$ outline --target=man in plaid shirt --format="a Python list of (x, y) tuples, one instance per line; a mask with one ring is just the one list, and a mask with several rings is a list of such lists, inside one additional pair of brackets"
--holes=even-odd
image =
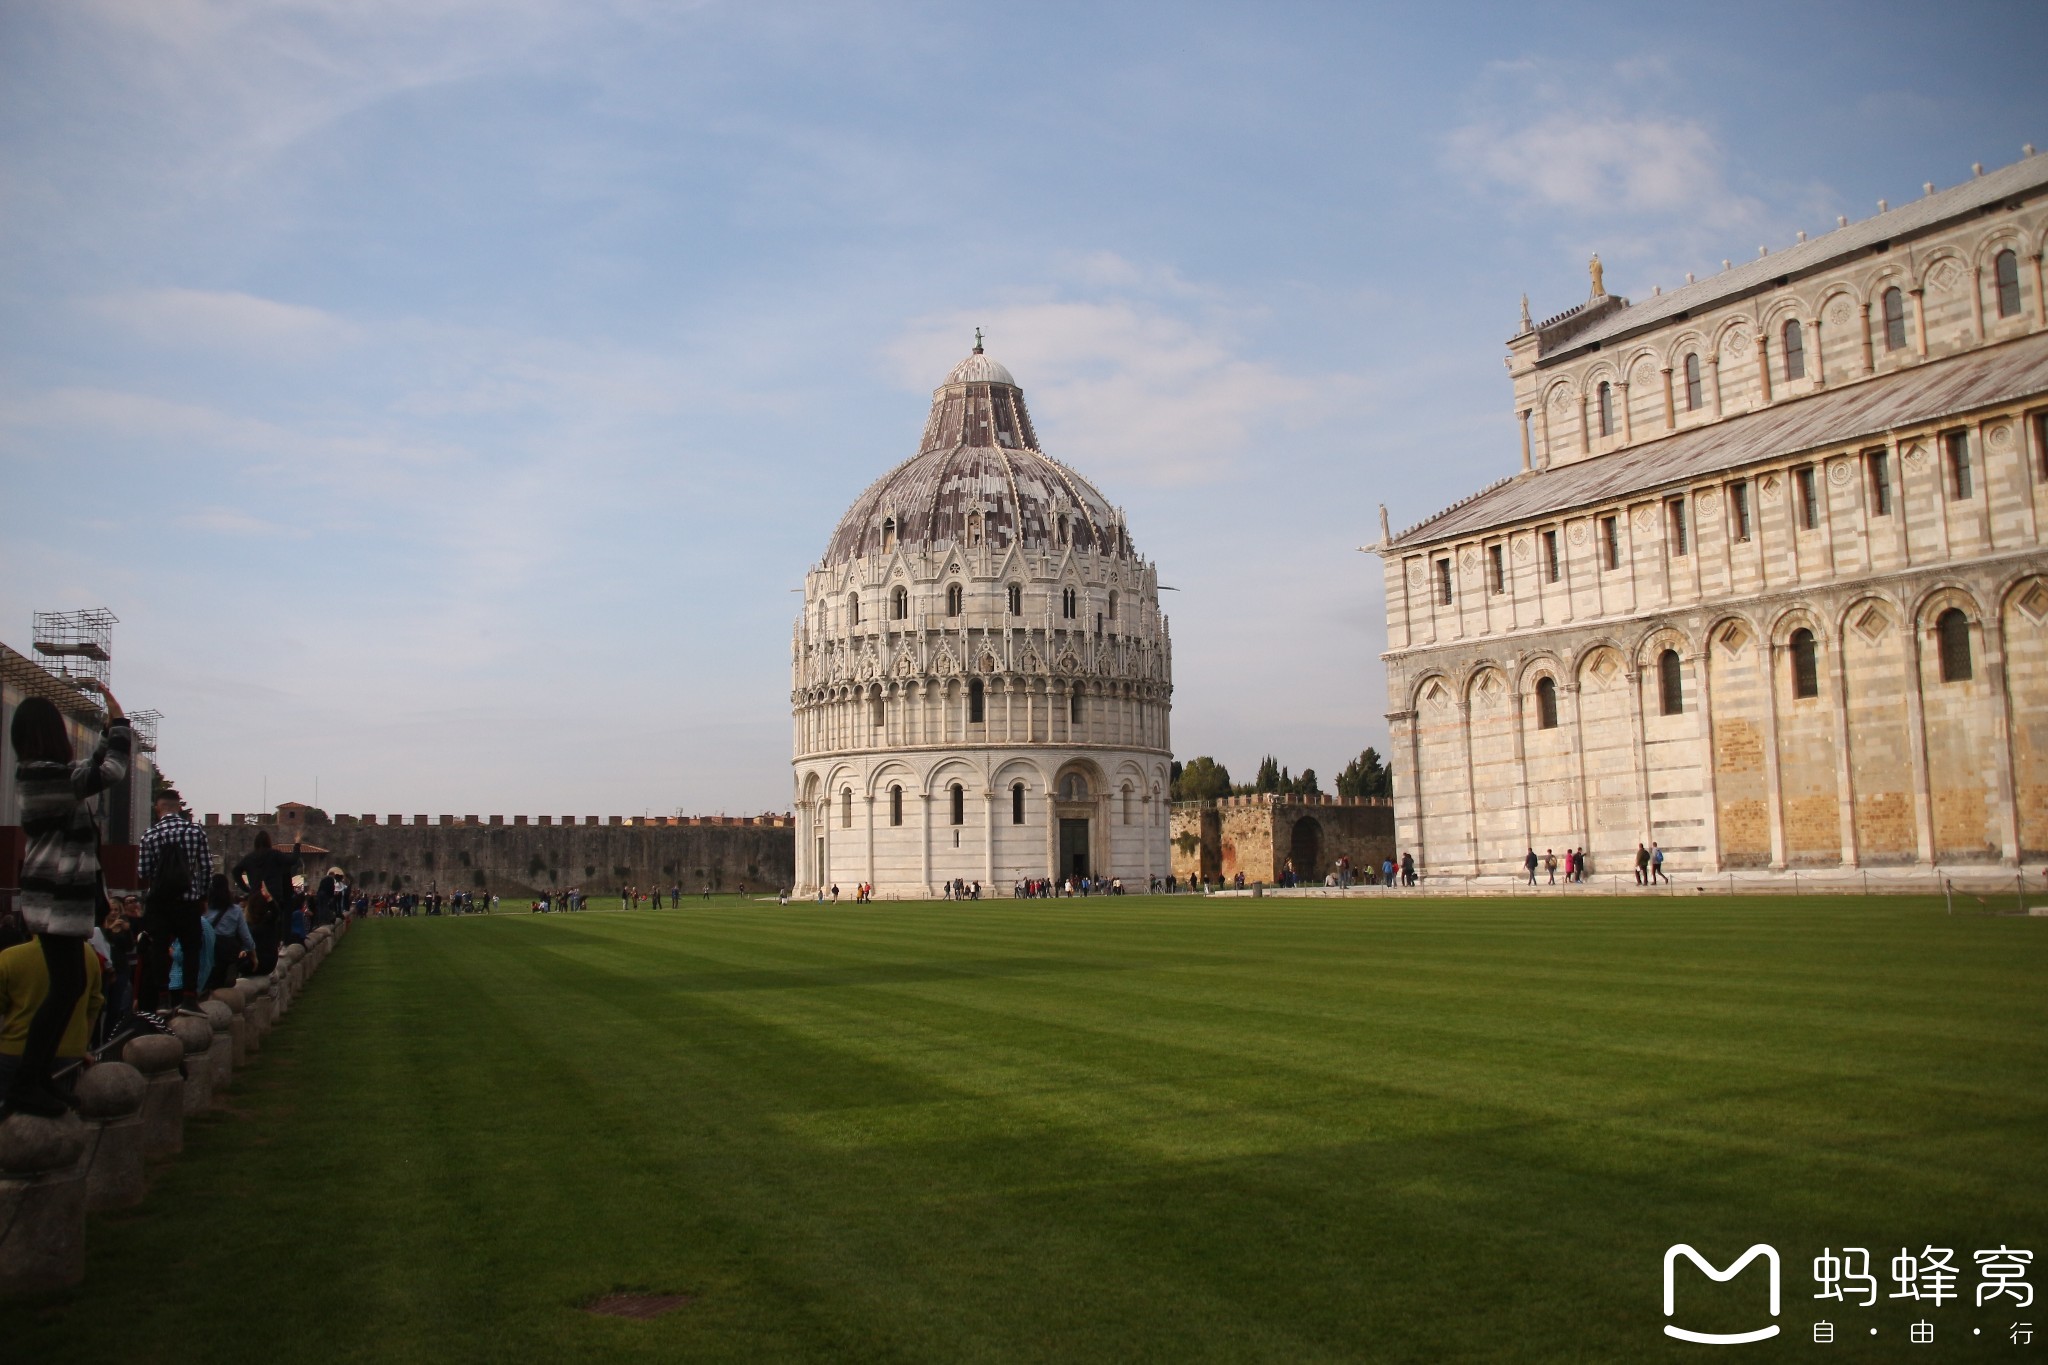
[[(149, 886), (143, 928), (147, 940), (141, 1004), (145, 1011), (158, 1012), (169, 981), (172, 942), (181, 944), (185, 988), (178, 1003), (180, 1013), (201, 1014), (196, 986), (203, 947), (201, 920), (214, 869), (212, 852), (206, 836), (185, 814), (177, 793), (166, 791), (156, 797), (156, 821), (140, 841), (140, 878)], [(186, 885), (158, 884), (157, 869), (166, 862), (165, 851), (175, 845), (189, 876)]]

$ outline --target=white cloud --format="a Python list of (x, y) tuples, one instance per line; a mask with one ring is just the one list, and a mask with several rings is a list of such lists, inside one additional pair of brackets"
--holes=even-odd
[(86, 301), (86, 309), (150, 344), (176, 348), (201, 347), (265, 357), (306, 358), (358, 339), (358, 329), (344, 320), (322, 310), (233, 291), (209, 291), (184, 288), (161, 288), (102, 295)]
[(1290, 374), (1238, 352), (1227, 325), (1210, 319), (1190, 319), (1137, 300), (1033, 302), (920, 318), (888, 350), (899, 378), (918, 387), (933, 387), (962, 355), (976, 325), (987, 331), (989, 350), (1014, 372), (1030, 403), (1041, 441), (1051, 454), (1084, 470), (1160, 484), (1196, 483), (1220, 477), (1255, 456), (1277, 427), (1298, 425), (1312, 396), (1353, 387), (1351, 380)]
[(1757, 204), (1731, 189), (1724, 169), (1725, 155), (1711, 131), (1694, 121), (1668, 117), (1558, 110), (1519, 127), (1491, 121), (1469, 124), (1448, 135), (1449, 153), (1474, 179), (1553, 206), (1587, 214), (1627, 213), (1684, 217), (1718, 223), (1736, 223), (1754, 216)]

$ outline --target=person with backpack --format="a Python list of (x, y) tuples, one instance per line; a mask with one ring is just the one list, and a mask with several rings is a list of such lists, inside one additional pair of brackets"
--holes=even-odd
[(20, 875), (22, 919), (37, 942), (10, 950), (20, 961), (11, 964), (4, 1051), (17, 1058), (4, 1091), (4, 1109), (49, 1117), (62, 1115), (70, 1103), (51, 1077), (60, 1047), (89, 1031), (92, 1021), (80, 1012), (99, 1008), (99, 960), (88, 940), (108, 908), (99, 858), (100, 834), (95, 808), (100, 794), (126, 777), (133, 740), (129, 722), (105, 684), (84, 682), (104, 699), (108, 719), (93, 752), (76, 761), (62, 713), (46, 698), (28, 697), (17, 706), (10, 728), (24, 847)]
[[(258, 830), (254, 837), (252, 851), (233, 866), (229, 876), (233, 887), (248, 893), (248, 918), (257, 946), (257, 966), (260, 973), (267, 973), (274, 968), (291, 903), (291, 880), (297, 868), (297, 860), (273, 848), (268, 831)], [(398, 897), (391, 904), (398, 906)]]
[(257, 946), (243, 910), (236, 902), (226, 876), (216, 873), (210, 881), (204, 924), (212, 940), (211, 968), (202, 975), (206, 991), (233, 984), (239, 969), (254, 970), (257, 954)]
[[(213, 874), (213, 856), (205, 835), (184, 813), (180, 796), (166, 789), (155, 800), (156, 820), (140, 841), (139, 874), (148, 887), (145, 902), (144, 931), (148, 940), (140, 1003), (144, 1011), (160, 1013), (173, 1007), (167, 998), (173, 941), (178, 943), (185, 964), (202, 962), (204, 933), (201, 922), (207, 889)], [(197, 971), (187, 971), (175, 1007), (177, 1012), (200, 1016)]]

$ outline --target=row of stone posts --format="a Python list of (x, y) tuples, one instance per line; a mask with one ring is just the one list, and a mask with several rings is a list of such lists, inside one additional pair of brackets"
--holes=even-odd
[(206, 1112), (261, 1047), (263, 1038), (293, 1005), (309, 977), (319, 968), (349, 925), (345, 919), (315, 929), (304, 944), (284, 947), (270, 975), (239, 978), (234, 986), (215, 990), (201, 1007), (205, 1017), (177, 1016), (166, 1033), (128, 1040), (119, 1059), (88, 1066), (75, 1089), (79, 1112), (55, 1119), (16, 1113), (0, 1124), (0, 1295), (54, 1290), (78, 1284), (84, 1279), (86, 1214), (134, 1207), (146, 1197), (149, 1160), (172, 1157), (183, 1150), (185, 1117)]

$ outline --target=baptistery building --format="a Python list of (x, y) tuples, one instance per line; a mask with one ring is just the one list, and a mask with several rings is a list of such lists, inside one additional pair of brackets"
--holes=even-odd
[(1137, 553), (1121, 512), (1079, 473), (1042, 452), (1021, 388), (978, 344), (937, 389), (918, 451), (870, 485), (843, 517), (807, 578), (791, 650), (798, 891), (872, 884), (879, 897), (927, 897), (964, 882), (1002, 893), (1028, 878), (1119, 877), (1141, 889), (1168, 864), (1171, 651), (1155, 567)]
[(1398, 843), (1438, 876), (1514, 875), (1528, 849), (1591, 849), (1596, 873), (1628, 874), (1638, 844), (1659, 843), (1677, 874), (1739, 869), (2008, 866), (2048, 857), (2048, 302), (2048, 155), (2026, 158), (1896, 206), (1636, 301), (1608, 292), (1596, 257), (1589, 299), (1542, 322), (1527, 313), (1507, 346), (1521, 468), (1490, 488), (1382, 540)]

